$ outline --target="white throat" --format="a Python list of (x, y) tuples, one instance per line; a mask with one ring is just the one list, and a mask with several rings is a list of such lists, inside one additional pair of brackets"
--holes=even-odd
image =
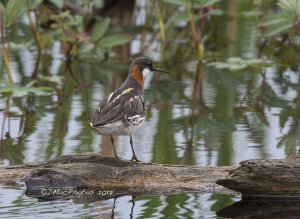
[(145, 80), (145, 79), (147, 76), (151, 71), (149, 68), (144, 68), (142, 72), (144, 80)]

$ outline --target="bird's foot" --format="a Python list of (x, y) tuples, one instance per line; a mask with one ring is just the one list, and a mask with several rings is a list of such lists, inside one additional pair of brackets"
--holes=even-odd
[(133, 156), (130, 161), (133, 162), (137, 163), (141, 163), (141, 161), (136, 158), (138, 157), (134, 156)]
[(121, 158), (118, 156), (116, 155), (113, 157), (120, 160)]

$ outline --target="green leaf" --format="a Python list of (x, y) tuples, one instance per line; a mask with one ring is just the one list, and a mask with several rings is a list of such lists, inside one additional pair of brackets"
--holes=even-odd
[(32, 10), (37, 8), (37, 6), (38, 6), (44, 1), (42, 0), (28, 0), (28, 7)]
[(296, 2), (292, 0), (286, 1), (288, 0), (281, 0), (276, 4), (283, 10), (284, 10), (288, 12), (292, 11), (296, 8), (293, 8), (296, 6)]
[(243, 59), (239, 57), (231, 57), (227, 59), (226, 62), (213, 62), (208, 64), (208, 66), (214, 66), (215, 68), (222, 69), (229, 69), (233, 71), (238, 70), (240, 70), (249, 67), (261, 67), (266, 66), (271, 63), (269, 60), (261, 59), (254, 59), (256, 58), (250, 59)]
[(293, 26), (293, 25), (289, 23), (290, 24), (286, 24), (282, 26), (276, 26), (268, 30), (267, 29), (266, 36), (269, 37), (274, 36), (284, 32), (292, 28)]
[(54, 5), (60, 9), (62, 9), (64, 5), (64, 0), (49, 0), (50, 2), (54, 4)]
[(230, 63), (237, 63), (244, 62), (242, 61), (244, 60), (239, 57), (231, 57), (227, 59), (227, 62)]
[(187, 6), (186, 1), (184, 0), (162, 0), (165, 2), (177, 5), (183, 6)]
[(103, 8), (104, 4), (104, 0), (94, 0), (90, 3), (93, 4), (94, 7), (99, 8)]
[(243, 63), (233, 63), (229, 65), (229, 69), (232, 70), (239, 70), (243, 69), (247, 67), (247, 64)]
[(115, 46), (120, 45), (127, 43), (131, 41), (133, 37), (131, 35), (123, 34), (117, 34), (119, 35), (114, 35), (105, 37), (99, 40), (98, 43), (99, 46), (105, 48), (110, 48)]
[(202, 0), (200, 1), (201, 3), (201, 7), (204, 7), (202, 8), (207, 7), (208, 7), (213, 5), (220, 0)]
[(212, 9), (214, 10), (210, 10), (204, 15), (207, 16), (219, 16), (223, 15), (223, 11), (219, 9)]
[(11, 27), (12, 23), (14, 22), (22, 16), (25, 11), (24, 1), (16, 0), (9, 0), (7, 3), (4, 13), (4, 23), (5, 27)]
[(263, 23), (260, 24), (263, 26), (270, 26), (275, 25), (279, 24), (278, 25), (282, 23), (289, 23), (289, 21), (283, 16), (279, 15), (277, 16), (271, 16), (266, 19), (265, 19)]
[(62, 76), (53, 75), (49, 76), (40, 76), (39, 74), (39, 80), (44, 81), (55, 83), (59, 84), (60, 83), (64, 80), (64, 77)]
[(81, 54), (85, 54), (89, 52), (91, 52), (91, 51), (95, 46), (94, 44), (90, 42), (88, 42), (81, 44), (81, 45), (79, 49), (79, 52), (77, 53)]
[(300, 44), (300, 36), (296, 36), (294, 40), (294, 43), (299, 46)]
[[(177, 15), (176, 14), (175, 20), (176, 22), (181, 21), (189, 21), (190, 19), (189, 12), (188, 14), (187, 10), (186, 10), (182, 12)], [(200, 16), (195, 14), (194, 17), (195, 21), (198, 21), (200, 18)]]
[(110, 18), (104, 18), (104, 19), (97, 23), (93, 29), (92, 33), (91, 34), (91, 41), (96, 42), (106, 33), (110, 24)]
[(33, 80), (31, 81), (25, 85), (25, 89), (26, 88), (32, 87), (35, 83), (37, 81)]
[(3, 93), (12, 94), (13, 97), (19, 97), (24, 96), (30, 93), (33, 93), (37, 95), (44, 95), (48, 94), (48, 93), (53, 91), (53, 89), (49, 87), (19, 87), (16, 85), (10, 85), (3, 88), (0, 88), (0, 93)]
[[(190, 4), (189, 0), (162, 0), (165, 2), (180, 6), (183, 6), (187, 8), (191, 7), (191, 2)], [(200, 1), (194, 1), (194, 5), (193, 3), (194, 9), (196, 9), (201, 8), (201, 4)]]
[(96, 59), (99, 60), (103, 60), (105, 57), (105, 50), (104, 52), (103, 48), (97, 47), (96, 50), (96, 54), (95, 52), (96, 56)]

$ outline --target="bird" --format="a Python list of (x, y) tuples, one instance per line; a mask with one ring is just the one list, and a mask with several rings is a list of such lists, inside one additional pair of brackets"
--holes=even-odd
[(102, 135), (110, 135), (115, 157), (119, 158), (116, 151), (114, 143), (113, 135), (124, 135), (130, 137), (130, 144), (132, 152), (132, 157), (131, 161), (140, 162), (137, 157), (134, 151), (132, 134), (142, 126), (146, 116), (146, 108), (143, 96), (144, 90), (144, 82), (149, 73), (154, 71), (159, 72), (170, 73), (170, 72), (153, 67), (153, 61), (147, 57), (137, 57), (132, 62), (127, 77), (123, 84), (116, 90), (111, 93), (101, 101), (98, 103), (90, 120), (90, 126), (98, 131)]

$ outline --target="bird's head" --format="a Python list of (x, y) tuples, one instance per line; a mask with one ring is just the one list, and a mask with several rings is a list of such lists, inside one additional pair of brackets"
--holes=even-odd
[(153, 67), (153, 63), (152, 60), (146, 57), (139, 57), (135, 59), (134, 59), (131, 65), (130, 71), (129, 75), (130, 73), (131, 78), (137, 82), (142, 88), (143, 89), (145, 79), (149, 73), (154, 71), (159, 72), (170, 73), (170, 72)]

